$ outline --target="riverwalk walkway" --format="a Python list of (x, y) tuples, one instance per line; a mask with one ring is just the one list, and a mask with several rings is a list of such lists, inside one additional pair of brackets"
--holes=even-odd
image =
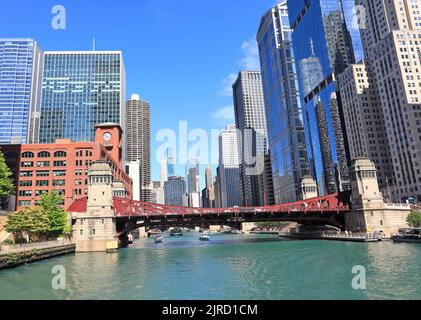
[(376, 242), (384, 240), (391, 240), (388, 238), (380, 237), (372, 234), (366, 233), (335, 233), (313, 232), (280, 232), (278, 237), (290, 239), (309, 240), (326, 240), (339, 241), (362, 242)]
[(43, 242), (13, 245), (2, 245), (0, 248), (0, 269), (16, 267), (16, 266), (50, 258), (53, 257), (70, 253), (74, 253), (76, 248), (75, 244), (66, 239), (57, 239), (59, 240)]

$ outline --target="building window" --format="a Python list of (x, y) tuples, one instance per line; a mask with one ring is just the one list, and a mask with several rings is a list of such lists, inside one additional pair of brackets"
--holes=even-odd
[(21, 177), (31, 177), (33, 176), (33, 172), (31, 171), (21, 171), (19, 175)]
[(92, 235), (95, 235), (96, 234), (96, 230), (94, 229), (92, 229)]
[(26, 207), (31, 206), (31, 201), (29, 200), (19, 200), (18, 202), (18, 206), (21, 207)]
[(55, 166), (53, 167), (65, 167), (66, 165), (66, 161), (64, 160), (60, 160), (62, 161), (54, 161), (53, 165)]
[(38, 161), (37, 163), (37, 167), (49, 167), (50, 165), (50, 161)]
[(64, 186), (65, 184), (65, 180), (53, 180), (53, 186)]
[(58, 158), (62, 157), (66, 157), (67, 155), (68, 154), (64, 151), (58, 151), (54, 153), (54, 157)]
[(38, 176), (36, 177), (47, 177), (51, 174), (50, 173), (49, 171), (37, 171), (36, 175)]
[(35, 192), (35, 196), (36, 196), (38, 197), (48, 193), (48, 190), (36, 190)]
[(40, 180), (36, 181), (36, 186), (49, 186), (49, 181), (47, 180)]
[(66, 176), (66, 171), (64, 170), (54, 170), (53, 172), (53, 176), (55, 177), (59, 177)]
[(41, 158), (48, 158), (50, 157), (50, 153), (46, 151), (42, 151), (38, 153), (38, 157)]
[(32, 196), (32, 192), (29, 190), (20, 190), (18, 193), (19, 196), (22, 197), (30, 197)]
[(33, 162), (29, 161), (26, 161), (21, 163), (21, 167), (33, 167)]
[(23, 153), (22, 154), (22, 158), (32, 158), (34, 157), (34, 153), (30, 152), (25, 152)]
[(24, 181), (20, 181), (19, 185), (21, 186), (19, 187), (31, 187), (32, 185), (32, 180), (22, 180)]
[(80, 229), (80, 235), (83, 235), (83, 231), (84, 230)]

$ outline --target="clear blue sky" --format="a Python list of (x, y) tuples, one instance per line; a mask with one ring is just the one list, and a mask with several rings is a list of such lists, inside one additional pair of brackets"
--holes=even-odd
[[(207, 130), (223, 128), (227, 124), (233, 122), (232, 113), (228, 107), (232, 106), (232, 97), (227, 87), (230, 83), (229, 79), (241, 69), (249, 68), (255, 69), (258, 64), (254, 39), (262, 14), (277, 2), (273, 0), (124, 0), (115, 1), (107, 0), (21, 0), (17, 1), (2, 1), (0, 13), (0, 37), (26, 37), (36, 39), (43, 50), (92, 50), (92, 39), (96, 37), (96, 50), (119, 50), (123, 52), (127, 78), (127, 98), (133, 93), (139, 93), (142, 99), (149, 101), (151, 105), (152, 139), (152, 157), (153, 179), (159, 179), (159, 165), (155, 159), (155, 152), (158, 145), (156, 141), (156, 133), (163, 128), (178, 130), (178, 121), (187, 120), (189, 129), (200, 128)], [(52, 7), (59, 4), (66, 8), (66, 30), (55, 30), (51, 27)], [(177, 166), (177, 173), (184, 175), (184, 166)]]

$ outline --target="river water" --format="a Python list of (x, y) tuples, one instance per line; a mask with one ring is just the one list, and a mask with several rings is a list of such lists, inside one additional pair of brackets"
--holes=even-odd
[[(327, 241), (296, 241), (280, 240), (275, 236), (212, 235), (210, 242), (200, 242), (196, 232), (187, 232), (181, 237), (165, 237), (163, 244), (154, 244), (152, 239), (139, 239), (129, 248), (123, 249), (116, 253), (95, 253), (73, 254), (18, 267), (14, 269), (0, 271), (0, 299), (206, 299), (413, 299), (421, 299), (421, 244), (396, 244), (391, 242), (369, 243), (354, 243)], [(366, 290), (354, 290), (352, 284), (354, 266), (363, 266), (366, 272)], [(52, 268), (57, 265), (64, 266), (66, 290), (54, 290), (52, 286), (53, 279)]]

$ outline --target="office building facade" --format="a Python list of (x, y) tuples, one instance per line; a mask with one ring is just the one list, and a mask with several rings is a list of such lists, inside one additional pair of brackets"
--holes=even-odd
[(221, 198), (221, 206), (226, 208), (236, 206), (240, 206), (242, 203), (241, 192), (240, 169), (238, 145), (238, 137), (237, 130), (234, 124), (228, 126), (223, 130), (222, 130), (219, 136), (219, 170), (220, 182), (219, 186)]
[(362, 61), (360, 63), (352, 65), (345, 70), (339, 77), (339, 84), (342, 100), (342, 105), (343, 109), (351, 159), (365, 157), (370, 159), (376, 167), (377, 171), (377, 176), (380, 189), (388, 201), (397, 201), (396, 197), (393, 196), (394, 190), (394, 171), (387, 136), (385, 122), (379, 99), (378, 94), (374, 87), (369, 81), (365, 63), (366, 62)]
[(124, 118), (125, 114), (125, 71), (121, 51), (64, 51), (62, 52), (44, 52), (44, 65), (42, 87), (40, 135), (40, 143), (53, 143), (56, 139), (69, 138), (76, 142), (81, 141), (93, 141), (95, 137), (94, 126), (100, 123), (118, 123), (125, 130)]
[[(266, 163), (265, 168), (272, 170), (273, 181), (272, 185), (276, 204), (297, 201), (302, 198), (301, 191), (301, 178), (309, 174), (309, 168), (307, 157), (304, 127), (294, 58), (291, 40), (291, 31), (288, 18), (288, 11), (286, 3), (281, 3), (272, 8), (262, 17), (257, 37), (260, 59), (264, 97), (266, 112), (268, 136), (268, 142), (270, 151), (271, 169)], [(264, 185), (270, 186), (270, 182)]]
[(355, 56), (353, 51), (354, 43), (359, 44), (358, 33), (354, 33), (354, 39), (348, 29), (343, 9), (343, 4), (341, 0), (289, 0), (288, 5), (289, 19), (292, 30), (292, 42), (299, 81), (307, 148), (308, 158), (312, 175), (316, 178), (320, 194), (332, 193), (349, 190), (350, 186), (349, 173), (347, 169), (349, 160), (343, 115), (340, 103), (339, 91), (337, 85), (337, 77), (351, 64), (355, 63)]
[(170, 176), (164, 185), (165, 204), (175, 206), (187, 206), (186, 187), (186, 182), (184, 178), (180, 176)]
[[(122, 131), (119, 125), (107, 125), (96, 125), (96, 137), (94, 142), (74, 142), (70, 139), (59, 139), (51, 144), (1, 145), (0, 150), (4, 153), (6, 162), (13, 172), (13, 177), (16, 184), (17, 210), (38, 205), (42, 195), (54, 190), (63, 198), (63, 206), (65, 210), (75, 201), (88, 195), (89, 180), (88, 171), (94, 161), (103, 160), (109, 163), (113, 172), (114, 184), (119, 184), (124, 192), (118, 195), (132, 200), (133, 188), (133, 181), (126, 173), (122, 165), (121, 150)], [(106, 134), (111, 134), (111, 140), (103, 140)]]
[(40, 112), (43, 54), (38, 43), (32, 39), (4, 39), (0, 38), (0, 144), (21, 144), (34, 143), (38, 142)]
[(125, 117), (126, 130), (125, 133), (125, 146), (124, 150), (125, 154), (125, 159), (127, 162), (136, 161), (140, 161), (141, 173), (141, 196), (140, 201), (147, 202), (151, 202), (151, 191), (150, 187), (151, 181), (151, 150), (150, 127), (150, 107), (149, 103), (142, 101), (138, 95), (134, 94), (126, 104)]
[(376, 88), (385, 121), (386, 132), (392, 158), (395, 183), (395, 195), (398, 200), (404, 200), (410, 198), (421, 201), (421, 70), (420, 62), (421, 46), (421, 0), (400, 1), (396, 0), (385, 1), (381, 0), (357, 0), (357, 4), (364, 8), (365, 19), (359, 21), (362, 25), (361, 34), (365, 54), (368, 77), (368, 82)]
[(237, 79), (233, 85), (233, 91), (235, 122), (237, 130), (240, 171), (240, 177), (242, 201), (244, 206), (258, 206), (262, 204), (262, 177), (264, 169), (264, 156), (268, 154), (267, 131), (266, 115), (264, 101), (261, 73), (258, 71), (240, 71)]

